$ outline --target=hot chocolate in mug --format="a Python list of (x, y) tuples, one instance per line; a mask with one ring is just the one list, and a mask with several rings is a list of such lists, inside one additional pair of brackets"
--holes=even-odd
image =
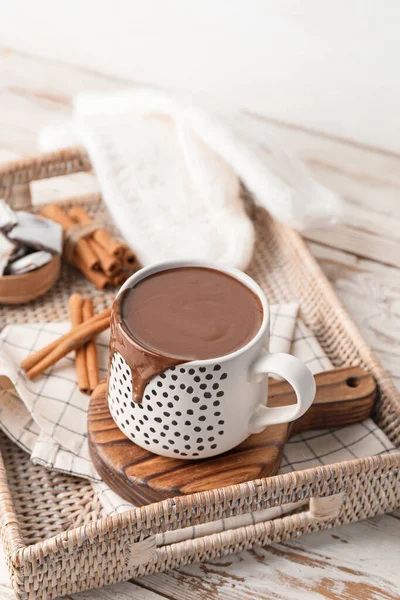
[[(308, 410), (314, 400), (316, 388), (314, 379), (309, 369), (296, 358), (287, 354), (269, 352), (270, 318), (268, 303), (262, 290), (249, 276), (238, 270), (196, 261), (174, 261), (144, 268), (130, 277), (121, 288), (114, 302), (111, 320), (111, 334), (108, 382), (108, 404), (113, 419), (122, 432), (136, 444), (154, 453), (171, 458), (197, 459), (215, 456), (231, 449), (243, 442), (249, 435), (263, 431), (267, 426), (296, 420)], [(131, 289), (157, 273), (192, 267), (224, 274), (252, 292), (260, 307), (260, 325), (254, 336), (242, 347), (223, 356), (189, 361), (173, 360), (147, 347), (127, 328), (121, 313), (121, 301)], [(297, 403), (289, 406), (268, 408), (268, 377), (270, 373), (281, 377), (288, 381), (295, 391)], [(201, 315), (201, 298), (198, 311)]]

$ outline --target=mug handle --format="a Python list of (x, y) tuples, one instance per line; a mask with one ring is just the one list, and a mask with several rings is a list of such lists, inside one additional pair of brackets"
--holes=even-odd
[(297, 399), (297, 403), (292, 405), (280, 407), (269, 407), (262, 404), (258, 405), (250, 417), (248, 429), (250, 434), (261, 432), (264, 428), (270, 425), (293, 421), (301, 417), (310, 407), (315, 397), (316, 390), (316, 386), (314, 378), (310, 370), (297, 358), (291, 355), (283, 353), (266, 353), (261, 356), (251, 365), (250, 374), (252, 378), (258, 378), (270, 373), (277, 375), (285, 379), (294, 389)]

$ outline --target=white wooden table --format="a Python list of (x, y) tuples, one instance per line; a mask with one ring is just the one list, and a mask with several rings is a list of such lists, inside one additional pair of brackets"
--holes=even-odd
[[(317, 177), (345, 197), (348, 208), (346, 223), (330, 231), (316, 231), (307, 235), (308, 244), (365, 337), (400, 387), (400, 197), (400, 156), (377, 150), (280, 123), (271, 122), (270, 126), (281, 139), (310, 165)], [(134, 583), (127, 583), (101, 590), (74, 595), (73, 600), (154, 600), (219, 599), (234, 600), (269, 599), (320, 600), (325, 599), (396, 600), (400, 599), (400, 513), (380, 517), (272, 547), (255, 550), (167, 573), (149, 576)], [(75, 68), (18, 54), (0, 47), (0, 162), (37, 152), (36, 135), (44, 125), (60, 121), (70, 114), (72, 95), (83, 90), (107, 90), (120, 88), (127, 83)], [(79, 174), (67, 179), (34, 184), (34, 200), (43, 201), (93, 191), (96, 185), (90, 174)], [(4, 561), (0, 556), (0, 600), (13, 598)]]

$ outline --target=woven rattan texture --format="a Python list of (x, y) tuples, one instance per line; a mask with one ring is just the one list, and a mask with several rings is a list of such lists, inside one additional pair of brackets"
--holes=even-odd
[[(5, 467), (0, 460), (0, 515), (3, 538), (13, 586), (17, 596), (24, 600), (53, 598), (70, 593), (243, 550), (252, 546), (277, 542), (389, 511), (400, 505), (400, 452), (283, 475), (195, 495), (177, 498), (108, 518), (99, 519), (101, 509), (88, 482), (32, 466), (24, 453), (8, 440), (0, 437), (1, 452)], [(257, 232), (256, 250), (249, 272), (260, 284), (271, 302), (297, 300), (301, 302), (302, 317), (315, 334), (329, 357), (336, 366), (361, 364), (374, 374), (379, 386), (379, 399), (374, 418), (395, 444), (400, 445), (400, 401), (398, 392), (338, 301), (325, 277), (297, 234), (276, 223), (262, 210), (250, 206)], [(139, 544), (151, 544), (155, 533), (202, 523), (314, 497), (328, 496), (342, 493), (343, 499), (339, 514), (332, 520), (317, 518), (308, 511), (159, 548), (153, 553)], [(64, 267), (61, 278), (53, 290), (42, 298), (24, 307), (0, 308), (1, 324), (16, 322), (62, 320), (67, 319), (67, 299), (74, 290), (92, 297), (98, 310), (110, 304), (114, 292), (100, 292), (69, 267)], [(12, 201), (16, 185), (21, 189), (33, 180), (85, 170), (90, 166), (86, 155), (77, 148), (33, 159), (27, 159), (0, 169), (0, 194)], [(74, 199), (74, 203), (83, 202), (91, 214), (109, 224), (100, 199), (92, 198), (90, 202)]]
[(34, 466), (28, 459), (28, 455), (7, 438), (4, 434), (0, 434), (0, 445), (7, 474), (8, 481), (18, 522), (21, 528), (24, 543), (28, 545), (49, 537), (59, 532), (79, 526), (103, 516), (102, 508), (89, 482), (60, 473), (53, 473), (41, 467)]

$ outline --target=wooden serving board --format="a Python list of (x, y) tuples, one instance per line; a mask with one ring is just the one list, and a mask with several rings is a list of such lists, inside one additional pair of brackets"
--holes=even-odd
[[(278, 471), (286, 441), (294, 434), (314, 429), (340, 427), (361, 421), (370, 415), (376, 395), (376, 386), (373, 377), (358, 366), (329, 371), (316, 375), (317, 392), (313, 405), (305, 415), (293, 423), (270, 426), (261, 433), (253, 435), (229, 452), (210, 458), (196, 461), (167, 458), (156, 455), (134, 444), (117, 427), (109, 412), (106, 395), (106, 383), (101, 383), (92, 394), (88, 415), (88, 430), (90, 454), (94, 465), (101, 477), (118, 495), (136, 506), (140, 506), (172, 497), (226, 486), (273, 475)], [(294, 392), (288, 383), (270, 380), (268, 406), (284, 406), (295, 402)]]

